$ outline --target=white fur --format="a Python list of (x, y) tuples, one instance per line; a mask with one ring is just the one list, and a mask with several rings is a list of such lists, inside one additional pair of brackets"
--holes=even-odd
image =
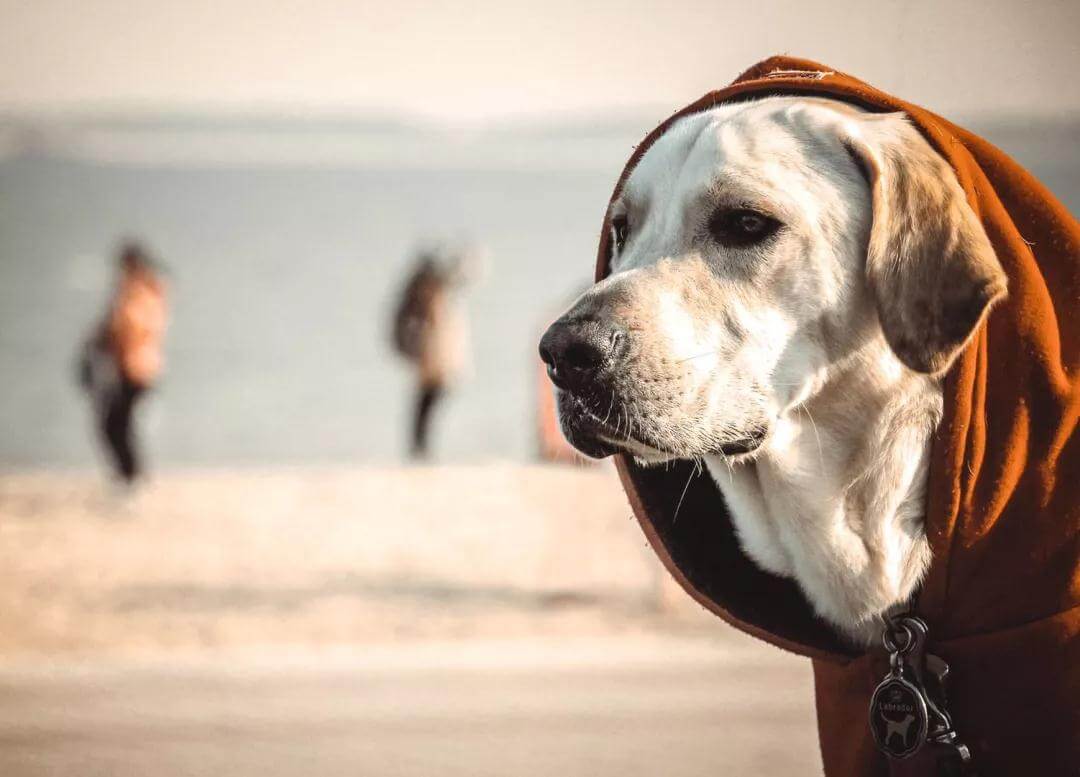
[[(663, 410), (667, 419), (690, 423), (715, 438), (767, 421), (771, 432), (758, 450), (742, 456), (704, 455), (705, 463), (726, 499), (742, 548), (763, 570), (795, 579), (817, 612), (855, 641), (865, 642), (879, 633), (881, 615), (907, 602), (929, 564), (929, 548), (921, 525), (930, 437), (941, 415), (940, 382), (904, 367), (886, 344), (862, 275), (872, 214), (869, 187), (837, 138), (858, 132), (859, 115), (819, 99), (772, 98), (756, 102), (722, 106), (682, 119), (650, 148), (632, 173), (616, 208), (631, 216), (631, 237), (597, 294), (617, 289), (653, 300), (642, 305), (655, 311), (656, 348), (689, 368), (679, 373), (680, 405)], [(693, 228), (718, 201), (762, 206), (785, 223), (784, 236), (765, 254), (716, 252), (692, 241)], [(706, 301), (686, 302), (692, 294), (669, 286), (694, 268), (710, 267)], [(650, 463), (690, 454), (665, 455), (628, 435), (622, 446)], [(653, 293), (642, 285), (646, 274), (661, 290)]]

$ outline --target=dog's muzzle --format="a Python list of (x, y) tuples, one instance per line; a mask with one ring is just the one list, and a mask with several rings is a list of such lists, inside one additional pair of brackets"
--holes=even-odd
[(766, 424), (750, 427), (742, 435), (707, 441), (704, 448), (698, 439), (680, 447), (669, 447), (672, 440), (679, 442), (677, 427), (666, 421), (663, 411), (650, 406), (650, 391), (660, 380), (641, 377), (640, 342), (633, 341), (630, 329), (619, 322), (618, 318), (595, 310), (572, 310), (548, 328), (540, 341), (539, 353), (556, 388), (560, 424), (568, 441), (583, 454), (600, 458), (622, 451), (634, 454), (688, 456), (719, 454), (736, 460), (752, 454), (762, 445), (769, 431)]
[(618, 435), (618, 429), (610, 426), (610, 413), (605, 414), (601, 406), (606, 402), (609, 409), (615, 400), (614, 384), (620, 370), (624, 365), (629, 347), (627, 330), (605, 318), (593, 317), (575, 317), (570, 314), (553, 323), (542, 337), (539, 348), (540, 357), (546, 365), (549, 377), (557, 388), (560, 420), (564, 433), (574, 447), (589, 456), (600, 458), (618, 451), (610, 441)]

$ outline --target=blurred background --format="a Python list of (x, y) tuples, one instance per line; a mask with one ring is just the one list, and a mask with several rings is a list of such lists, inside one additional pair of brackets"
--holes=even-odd
[[(665, 116), (774, 52), (819, 59), (980, 132), (1025, 164), (1076, 213), (1080, 208), (1080, 5), (1067, 0), (852, 3), (569, 3), (163, 2), (0, 2), (0, 569), (0, 775), (585, 775), (820, 774), (808, 663), (742, 637), (700, 612), (661, 572), (634, 522), (610, 465), (578, 461), (559, 444), (535, 347), (543, 328), (591, 279), (599, 226), (615, 179), (634, 145)], [(139, 278), (117, 264), (124, 244), (146, 259)], [(132, 353), (153, 364), (138, 376), (126, 366)], [(123, 448), (135, 448), (138, 471), (124, 473)]]

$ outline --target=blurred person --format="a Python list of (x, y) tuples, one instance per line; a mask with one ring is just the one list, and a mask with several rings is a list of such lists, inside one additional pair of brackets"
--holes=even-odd
[(117, 475), (126, 484), (132, 484), (143, 471), (134, 425), (134, 411), (139, 401), (157, 381), (163, 364), (162, 343), (168, 316), (166, 286), (143, 246), (130, 241), (122, 246), (119, 256), (117, 281), (106, 312), (82, 348), (79, 372), (80, 384), (90, 397), (96, 414), (97, 426)]
[(425, 250), (420, 252), (400, 298), (394, 321), (394, 344), (397, 351), (413, 365), (417, 378), (417, 390), (411, 426), (410, 454), (414, 458), (425, 458), (429, 453), (430, 426), (434, 410), (468, 366), (468, 326), (461, 300), (463, 290), (471, 278), (475, 255), (470, 252), (444, 252)]

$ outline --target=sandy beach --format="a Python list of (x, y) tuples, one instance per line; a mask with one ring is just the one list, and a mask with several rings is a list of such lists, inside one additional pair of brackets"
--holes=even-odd
[(462, 467), (291, 469), (166, 472), (129, 497), (110, 491), (93, 474), (8, 474), (0, 476), (0, 560), (6, 575), (0, 598), (0, 775), (423, 775), (808, 774), (819, 774), (809, 663), (742, 636), (705, 614), (661, 574), (609, 469), (494, 464)]
[[(431, 639), (615, 633), (648, 629), (665, 594), (661, 576), (610, 470), (504, 465), (425, 468), (199, 471), (162, 474), (129, 497), (108, 489), (95, 476), (29, 474), (0, 476), (0, 560), (7, 583), (0, 592), (0, 655), (131, 654), (261, 645), (324, 645)], [(673, 613), (663, 614), (666, 629)]]

